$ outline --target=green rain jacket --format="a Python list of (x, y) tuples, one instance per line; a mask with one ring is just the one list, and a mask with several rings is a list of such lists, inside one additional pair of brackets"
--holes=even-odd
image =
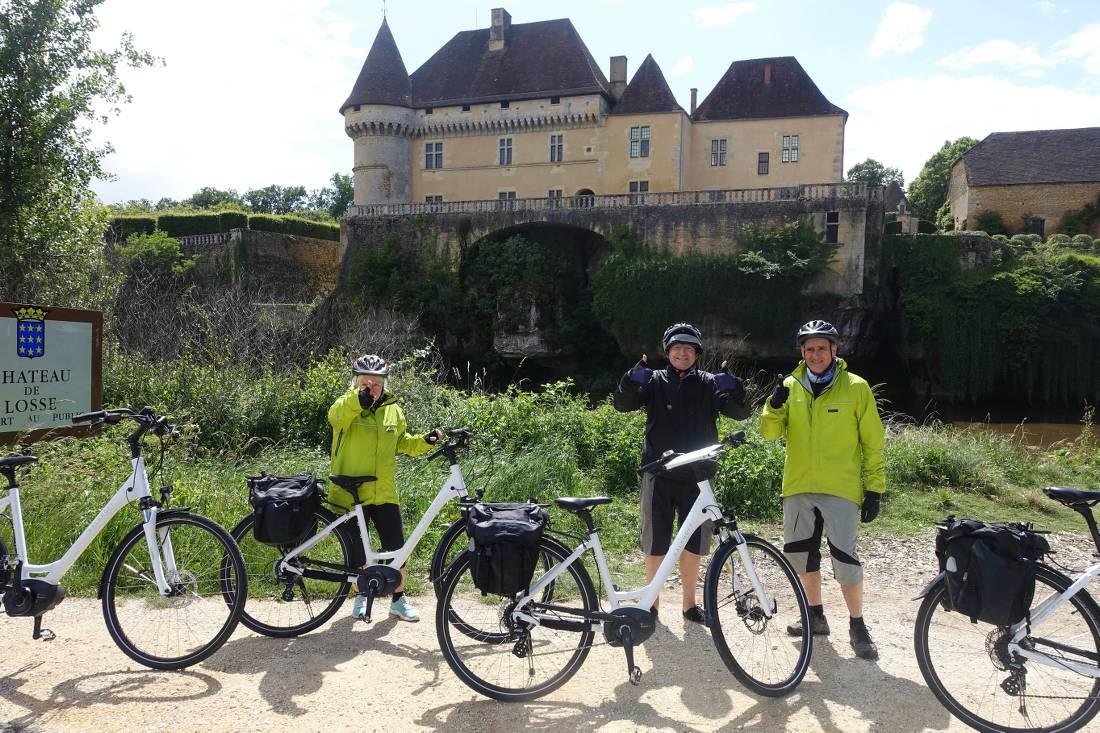
[[(350, 389), (329, 408), (328, 418), (333, 430), (331, 450), (331, 472), (335, 475), (357, 476), (370, 475), (377, 477), (376, 481), (362, 484), (358, 490), (362, 504), (374, 505), (399, 502), (395, 484), (396, 456), (398, 452), (411, 456), (421, 455), (434, 448), (420, 435), (408, 434), (405, 416), (392, 395), (384, 395), (382, 405), (372, 411), (360, 408), (357, 389)], [(354, 502), (349, 492), (331, 484), (327, 490), (329, 501), (338, 506), (349, 510)]]
[(803, 361), (783, 381), (790, 391), (789, 399), (778, 409), (770, 407), (770, 398), (766, 401), (760, 420), (760, 429), (764, 439), (773, 440), (786, 436), (787, 446), (782, 489), (783, 496), (805, 493), (823, 493), (838, 496), (862, 505), (863, 490), (880, 493), (885, 491), (884, 460), (884, 430), (870, 386), (863, 378), (849, 372), (844, 359), (838, 359), (834, 381), (815, 399)]

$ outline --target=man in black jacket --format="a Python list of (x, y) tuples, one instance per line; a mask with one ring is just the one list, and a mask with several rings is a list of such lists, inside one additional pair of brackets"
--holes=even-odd
[[(666, 329), (661, 343), (670, 363), (666, 370), (649, 369), (646, 355), (621, 379), (614, 396), (615, 409), (625, 412), (645, 408), (647, 415), (642, 463), (658, 460), (665, 451), (685, 452), (718, 443), (717, 418), (719, 413), (734, 419), (745, 419), (750, 413), (742, 381), (725, 372), (714, 374), (696, 369), (696, 362), (703, 349), (700, 331), (688, 323), (678, 323)], [(652, 580), (670, 546), (673, 530), (673, 518), (678, 515), (681, 525), (698, 496), (699, 490), (694, 475), (645, 474), (641, 484), (641, 545), (645, 557), (647, 583)], [(690, 622), (705, 623), (705, 616), (696, 604), (696, 589), (701, 555), (707, 553), (710, 531), (705, 525), (693, 534), (679, 560), (683, 591), (683, 617)]]

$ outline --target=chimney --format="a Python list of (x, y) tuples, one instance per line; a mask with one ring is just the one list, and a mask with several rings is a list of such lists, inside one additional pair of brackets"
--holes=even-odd
[(511, 17), (509, 13), (503, 8), (495, 8), (491, 10), (491, 24), (489, 42), (489, 51), (499, 51), (504, 49), (505, 45), (505, 37), (510, 27)]
[(627, 56), (613, 56), (610, 60), (610, 91), (614, 100), (618, 101), (624, 92), (627, 84)]
[(764, 64), (763, 76), (763, 80), (765, 85), (770, 85), (771, 80), (772, 64), (768, 62)]
[(690, 88), (690, 110), (691, 114), (695, 113), (697, 106), (697, 98), (698, 88)]

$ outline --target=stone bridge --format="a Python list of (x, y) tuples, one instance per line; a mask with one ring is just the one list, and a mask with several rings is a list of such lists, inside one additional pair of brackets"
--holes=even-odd
[(858, 183), (831, 183), (788, 187), (607, 195), (583, 195), (570, 197), (351, 206), (341, 232), (343, 268), (349, 265), (349, 255), (361, 246), (378, 246), (387, 234), (396, 234), (403, 247), (432, 247), (439, 253), (455, 256), (461, 246), (498, 232), (531, 226), (579, 228), (607, 237), (616, 225), (632, 228), (644, 246), (679, 254), (731, 254), (737, 251), (737, 237), (745, 224), (766, 228), (809, 218), (822, 235), (839, 244), (836, 257), (811, 286), (811, 292), (848, 296), (863, 293), (866, 252), (881, 241), (884, 215), (882, 189)]

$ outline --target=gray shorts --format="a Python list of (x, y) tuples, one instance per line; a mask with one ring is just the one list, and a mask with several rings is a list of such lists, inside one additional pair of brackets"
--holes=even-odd
[[(682, 524), (700, 493), (697, 483), (671, 480), (664, 476), (657, 477), (647, 472), (641, 479), (640, 504), (641, 550), (645, 555), (662, 556), (668, 553), (672, 538), (674, 521), (678, 518), (677, 528)], [(708, 555), (710, 538), (713, 533), (713, 523), (708, 520), (692, 534), (685, 547), (686, 551), (700, 555)]]
[(858, 583), (863, 580), (863, 570), (857, 554), (856, 543), (860, 512), (859, 506), (851, 501), (834, 495), (815, 493), (802, 493), (783, 498), (784, 553), (799, 574), (819, 571), (821, 563), (821, 541), (823, 534), (827, 537), (834, 575), (840, 585), (846, 586)]

